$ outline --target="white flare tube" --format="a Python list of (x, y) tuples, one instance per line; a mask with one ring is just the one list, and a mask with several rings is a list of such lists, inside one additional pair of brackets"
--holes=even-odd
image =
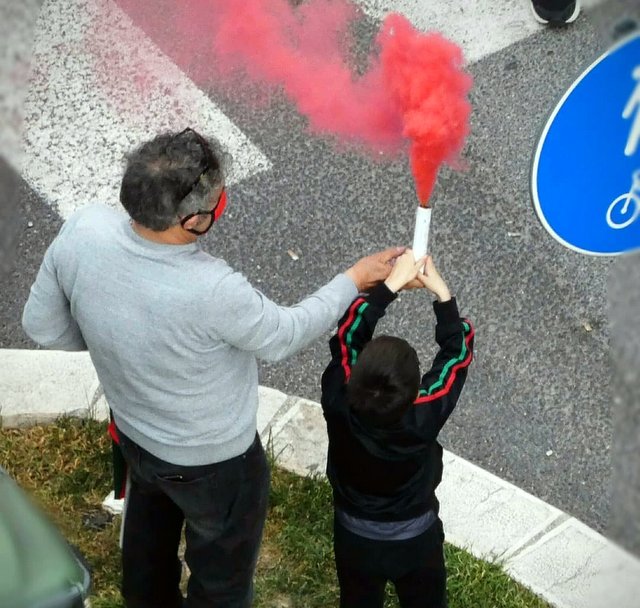
[(431, 216), (431, 209), (419, 206), (416, 212), (416, 217), (412, 249), (416, 260), (426, 255), (428, 248), (429, 231)]

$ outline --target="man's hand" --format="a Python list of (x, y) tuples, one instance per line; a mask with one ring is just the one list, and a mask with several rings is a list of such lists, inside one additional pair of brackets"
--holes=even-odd
[(411, 249), (407, 249), (396, 261), (390, 274), (384, 282), (392, 292), (396, 293), (402, 289), (417, 287), (423, 287), (422, 283), (417, 279), (420, 270), (424, 265), (426, 260), (426, 256), (421, 258), (417, 261), (415, 259)]
[(447, 285), (436, 269), (431, 256), (428, 256), (426, 261), (424, 274), (418, 274), (418, 278), (423, 285), (436, 296), (439, 302), (445, 302), (451, 299), (451, 295)]
[(367, 290), (386, 279), (389, 275), (397, 258), (405, 252), (406, 247), (394, 247), (368, 256), (361, 259), (345, 272), (354, 282), (358, 290), (362, 292)]

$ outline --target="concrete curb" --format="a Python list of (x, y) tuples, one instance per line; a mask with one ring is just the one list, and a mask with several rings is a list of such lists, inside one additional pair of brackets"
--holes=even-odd
[[(448, 541), (482, 559), (500, 562), (511, 576), (558, 608), (634, 608), (640, 595), (640, 560), (571, 516), (456, 455), (445, 451), (443, 480), (438, 490), (442, 516)], [(0, 419), (3, 426), (21, 426), (50, 421), (63, 414), (104, 419), (109, 411), (87, 353), (67, 353), (47, 351), (0, 350)], [(327, 439), (320, 404), (260, 386), (259, 396), (258, 429), (265, 443), (269, 442), (280, 465), (299, 474), (325, 474)]]

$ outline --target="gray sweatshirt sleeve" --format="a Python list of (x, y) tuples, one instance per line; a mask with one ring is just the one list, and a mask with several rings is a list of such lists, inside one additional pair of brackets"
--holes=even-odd
[(47, 348), (60, 350), (73, 351), (87, 350), (86, 344), (78, 326), (70, 311), (70, 304), (63, 290), (58, 281), (56, 266), (56, 249), (59, 243), (59, 236), (49, 247), (40, 268), (35, 282), (31, 288), (29, 297), (23, 311), (22, 322), (23, 329), (29, 337), (37, 343)]
[(313, 294), (291, 307), (279, 306), (251, 286), (247, 279), (239, 273), (231, 273), (216, 286), (214, 294), (214, 308), (211, 312), (215, 321), (214, 331), (223, 340), (242, 350), (253, 352), (258, 357), (267, 361), (280, 361), (294, 354), (308, 345), (332, 327), (358, 293), (356, 287), (351, 279), (344, 274), (340, 274)]

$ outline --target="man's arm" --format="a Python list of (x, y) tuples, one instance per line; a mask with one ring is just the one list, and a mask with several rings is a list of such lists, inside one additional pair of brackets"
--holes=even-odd
[(404, 250), (390, 249), (362, 259), (344, 273), (336, 276), (332, 281), (294, 306), (288, 307), (279, 306), (251, 286), (247, 280), (238, 273), (229, 274), (216, 286), (213, 296), (214, 331), (224, 340), (242, 350), (253, 352), (258, 357), (268, 361), (280, 361), (294, 354), (319, 337), (333, 325), (350, 301), (362, 290), (385, 279), (391, 270), (390, 261)]
[(70, 351), (80, 351), (88, 349), (77, 323), (70, 312), (70, 304), (58, 281), (56, 267), (56, 249), (59, 243), (58, 236), (47, 250), (35, 281), (31, 288), (29, 297), (23, 311), (22, 324), (25, 333), (33, 340), (46, 348)]
[(245, 277), (236, 272), (227, 277), (216, 287), (213, 304), (214, 330), (218, 337), (241, 350), (252, 352), (259, 358), (268, 361), (280, 361), (294, 354), (329, 329), (345, 306), (358, 292), (352, 280), (343, 274), (336, 277), (313, 294), (291, 307), (280, 306), (252, 287)]

